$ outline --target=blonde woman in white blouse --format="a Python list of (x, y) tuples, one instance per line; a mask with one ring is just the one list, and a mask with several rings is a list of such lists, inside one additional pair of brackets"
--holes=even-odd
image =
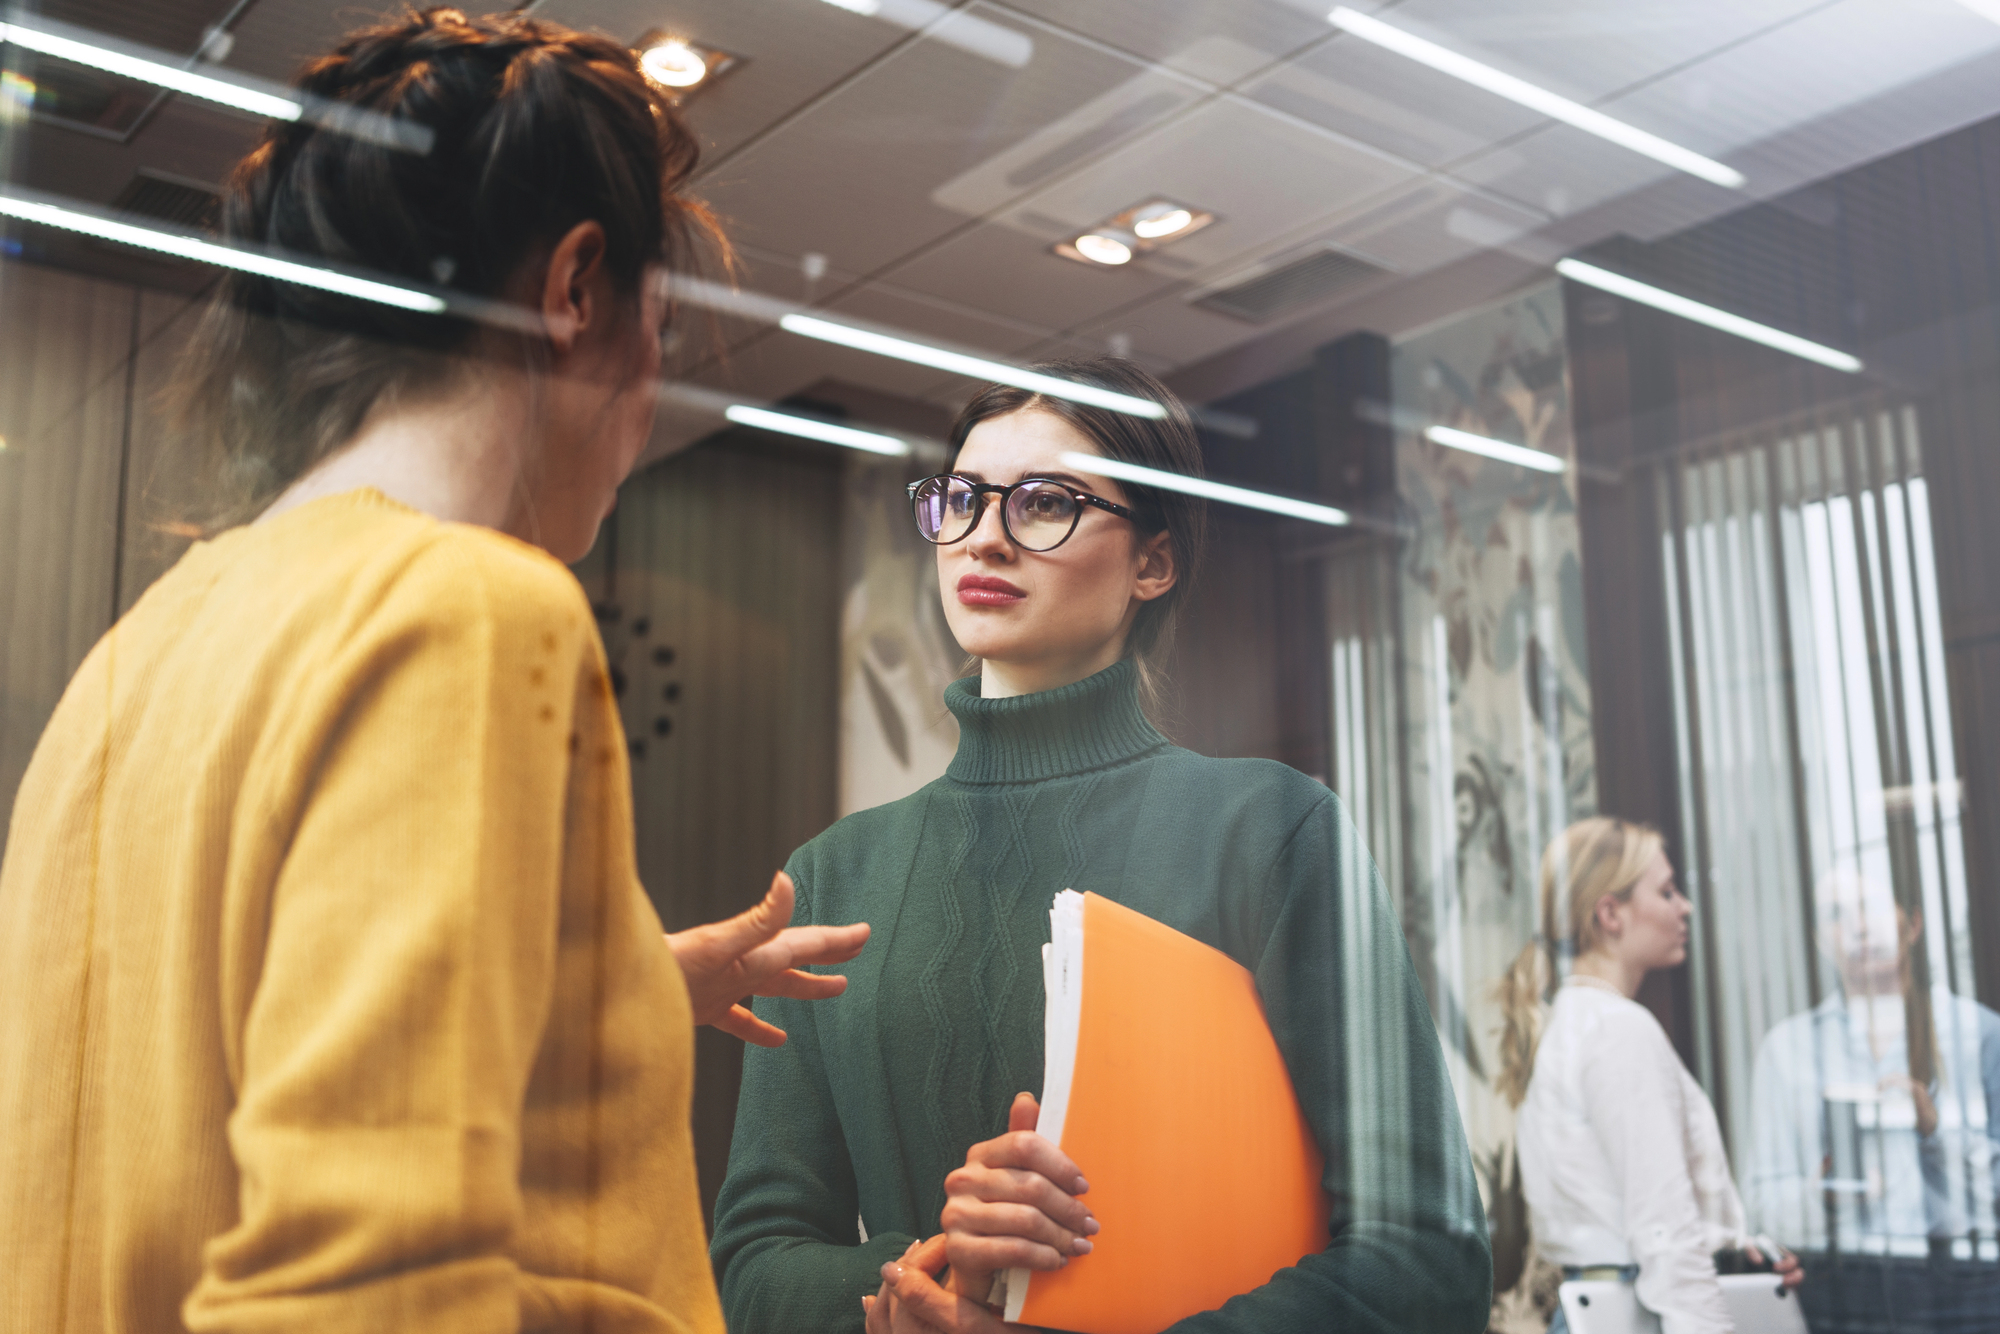
[[(1678, 965), (1686, 959), (1690, 902), (1678, 891), (1658, 833), (1641, 825), (1600, 817), (1576, 823), (1553, 841), (1543, 859), (1541, 886), (1543, 935), (1522, 952), (1500, 985), (1505, 1027), (1500, 1091), (1519, 1106), (1516, 1143), (1530, 1226), (1538, 1252), (1573, 1276), (1582, 1271), (1616, 1271), (1635, 1281), (1638, 1301), (1661, 1317), (1664, 1334), (1731, 1334), (1713, 1257), (1718, 1249), (1738, 1248), (1760, 1263), (1731, 1174), (1713, 1108), (1674, 1050), (1655, 1016), (1634, 999), (1648, 970)], [(1574, 957), (1573, 969), (1544, 1009), (1557, 953)], [(1803, 1277), (1795, 1257), (1782, 1255), (1776, 1269), (1793, 1286)], [(1550, 1334), (1566, 1328), (1560, 1311)]]

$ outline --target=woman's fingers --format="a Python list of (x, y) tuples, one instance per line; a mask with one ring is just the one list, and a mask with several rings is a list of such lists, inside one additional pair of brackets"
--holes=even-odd
[(795, 968), (816, 964), (836, 964), (855, 958), (867, 941), (871, 929), (865, 922), (838, 927), (810, 926), (786, 928), (770, 940), (743, 954), (738, 963), (751, 990), (759, 989), (767, 979)]
[(945, 1290), (920, 1264), (885, 1264), (882, 1273), (885, 1293), (892, 1292), (896, 1310), (921, 1323), (921, 1327), (950, 1334), (1011, 1334), (1019, 1328), (1005, 1325), (987, 1307)]
[(1039, 1105), (1033, 1094), (1025, 1091), (1016, 1095), (1010, 1107), (1008, 1131), (1013, 1132), (1033, 1131), (1038, 1127), (1039, 1115)]
[(755, 990), (758, 995), (812, 1000), (829, 998), (842, 994), (847, 988), (846, 976), (813, 974), (789, 969), (768, 979)]
[(766, 895), (755, 907), (722, 922), (706, 924), (666, 936), (685, 977), (697, 1023), (710, 1024), (762, 1046), (782, 1045), (784, 1032), (750, 1015), (738, 1002), (748, 995), (763, 994), (810, 1000), (825, 999), (845, 991), (846, 979), (802, 972), (806, 965), (838, 963), (855, 957), (870, 934), (866, 923), (837, 927), (788, 927), (796, 896), (791, 879), (781, 870)]
[(739, 1004), (734, 1006), (713, 1021), (714, 1026), (747, 1042), (769, 1048), (779, 1047), (786, 1043), (787, 1035), (785, 1031), (759, 1018), (749, 1009)]
[[(960, 1250), (961, 1240), (1019, 1243), (1021, 1256), (1035, 1255), (1040, 1263), (1018, 1262), (1028, 1267), (1043, 1268), (1059, 1267), (1058, 1260), (1088, 1253), (1093, 1247), (1092, 1241), (1079, 1230), (1066, 1229), (1035, 1207), (1017, 1204), (992, 1204), (960, 1198), (947, 1201), (942, 1217), (951, 1246), (951, 1264), (958, 1269), (973, 1261), (974, 1253)], [(978, 1254), (983, 1256), (990, 1247), (983, 1247)], [(979, 1268), (993, 1267), (981, 1262)]]
[(973, 1146), (968, 1155), (968, 1162), (991, 1168), (1018, 1169), (1038, 1173), (1071, 1195), (1081, 1195), (1088, 1191), (1088, 1183), (1076, 1166), (1053, 1142), (1032, 1131), (1011, 1131), (1006, 1134)]
[(1042, 1174), (1018, 1169), (999, 1169), (968, 1166), (954, 1171), (946, 1180), (948, 1203), (972, 1202), (1026, 1206), (1050, 1220), (1057, 1226), (1077, 1236), (1094, 1235), (1098, 1228), (1086, 1203), (1062, 1190)]
[(810, 964), (831, 964), (845, 962), (857, 956), (870, 936), (871, 928), (866, 922), (841, 925), (818, 925), (785, 928), (769, 948), (782, 947), (791, 953), (791, 966)]

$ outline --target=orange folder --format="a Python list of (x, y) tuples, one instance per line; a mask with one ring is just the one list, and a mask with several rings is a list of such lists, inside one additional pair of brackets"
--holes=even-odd
[(1092, 1252), (1056, 1271), (1007, 1273), (1006, 1319), (1083, 1334), (1150, 1334), (1255, 1287), (1328, 1243), (1328, 1209), (1321, 1183), (1324, 1162), (1269, 1028), (1250, 972), (1220, 951), (1102, 896), (1063, 891), (1052, 908), (1052, 942), (1044, 948), (1048, 1050), (1039, 1131), (1056, 1142), (1090, 1181), (1087, 1202), (1102, 1226)]

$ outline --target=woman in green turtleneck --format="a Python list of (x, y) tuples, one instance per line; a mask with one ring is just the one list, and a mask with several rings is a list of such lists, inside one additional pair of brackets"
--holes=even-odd
[[(1046, 365), (1047, 373), (1163, 404), (1159, 421), (995, 385), (974, 398), (955, 424), (956, 472), (914, 488), (918, 526), (936, 544), (947, 619), (981, 671), (945, 691), (962, 736), (947, 775), (903, 800), (847, 817), (791, 859), (801, 922), (868, 920), (875, 932), (842, 1000), (814, 1005), (760, 997), (756, 1011), (792, 1035), (784, 1048), (750, 1050), (712, 1250), (734, 1334), (1003, 1328), (982, 1302), (998, 1269), (1053, 1269), (1095, 1244), (1083, 1164), (1031, 1133), (1044, 1058), (1040, 959), (1052, 896), (1065, 888), (1101, 893), (1223, 950), (1251, 970), (1297, 1091), (1326, 1156), (1331, 1225), (1326, 1247), (1247, 1294), (1174, 1326), (1175, 1334), (1352, 1330), (1480, 1331), (1486, 1322), (1492, 1277), (1483, 1214), (1433, 1025), (1381, 882), (1336, 796), (1299, 772), (1266, 760), (1209, 760), (1167, 743), (1141, 710), (1148, 669), (1200, 554), (1203, 517), (1198, 501), (1095, 473), (1079, 455), (1199, 474), (1200, 453), (1185, 411), (1155, 379), (1128, 363), (1109, 359)], [(945, 1287), (928, 1272), (950, 1260)]]

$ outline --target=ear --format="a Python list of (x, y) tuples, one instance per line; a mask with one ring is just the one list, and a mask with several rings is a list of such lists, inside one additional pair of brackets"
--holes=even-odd
[(1170, 532), (1163, 531), (1139, 543), (1133, 596), (1141, 601), (1152, 601), (1164, 595), (1174, 587), (1179, 577)]
[(593, 220), (577, 224), (558, 241), (550, 255), (538, 301), (547, 337), (559, 353), (569, 351), (585, 331), (604, 318), (604, 304), (600, 290), (606, 267), (606, 239), (602, 226)]
[(1608, 939), (1615, 939), (1621, 935), (1624, 925), (1620, 910), (1623, 906), (1616, 897), (1610, 894), (1604, 894), (1596, 903), (1593, 914), (1600, 932)]

